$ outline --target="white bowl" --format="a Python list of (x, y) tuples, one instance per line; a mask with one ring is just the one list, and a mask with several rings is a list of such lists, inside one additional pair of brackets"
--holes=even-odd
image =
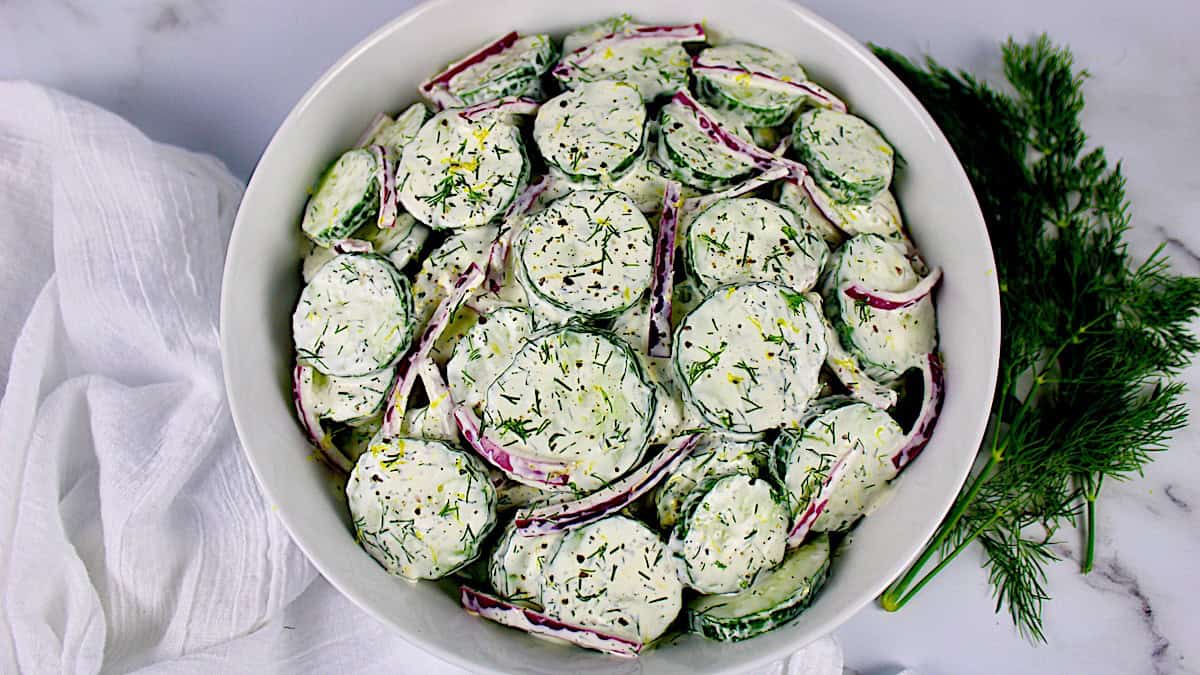
[(294, 416), (287, 379), (293, 356), (289, 318), (300, 289), (298, 221), (307, 188), (329, 160), (350, 145), (378, 111), (396, 111), (415, 100), (418, 82), (447, 63), (503, 31), (564, 33), (572, 28), (620, 12), (613, 2), (547, 0), (439, 0), (418, 6), (367, 38), (336, 63), (295, 106), (264, 152), (244, 195), (228, 249), (221, 305), (221, 342), (230, 407), (248, 458), (264, 490), (299, 546), (333, 585), (410, 642), (446, 660), (476, 671), (688, 673), (738, 671), (773, 661), (833, 630), (872, 600), (912, 560), (950, 506), (970, 468), (984, 430), (995, 381), (999, 348), (999, 301), (993, 261), (982, 216), (963, 171), (940, 131), (911, 93), (858, 42), (810, 12), (784, 0), (663, 0), (650, 4), (630, 3), (623, 8), (646, 22), (679, 23), (701, 20), (722, 39), (753, 42), (794, 54), (816, 80), (841, 95), (855, 111), (878, 126), (907, 161), (895, 187), (911, 230), (928, 260), (945, 268), (945, 281), (937, 296), (941, 349), (945, 357), (947, 398), (936, 433), (922, 456), (900, 476), (892, 500), (858, 527), (814, 605), (795, 622), (750, 641), (731, 644), (687, 636), (651, 650), (636, 663), (538, 640), (464, 613), (447, 587), (428, 582), (412, 584), (389, 576), (353, 539), (342, 494), (335, 490), (326, 471), (314, 461)]

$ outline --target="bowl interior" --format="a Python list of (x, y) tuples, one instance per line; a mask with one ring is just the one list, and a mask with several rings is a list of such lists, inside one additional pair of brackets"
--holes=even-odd
[(308, 186), (329, 160), (351, 144), (378, 110), (396, 111), (415, 100), (417, 84), (428, 74), (503, 31), (564, 33), (575, 27), (616, 13), (614, 4), (598, 1), (522, 0), (498, 4), (479, 0), (434, 0), (407, 13), (360, 44), (333, 67), (296, 106), (265, 151), (245, 193), (228, 250), (222, 297), (222, 348), (232, 413), (249, 459), (265, 491), (297, 543), (335, 586), (417, 646), (474, 671), (693, 673), (744, 669), (776, 659), (834, 629), (875, 597), (917, 552), (948, 508), (969, 469), (982, 434), (994, 386), (999, 344), (999, 307), (993, 262), (982, 218), (963, 171), (934, 123), (908, 91), (856, 41), (807, 11), (784, 0), (661, 0), (650, 6), (624, 8), (645, 22), (681, 23), (703, 20), (720, 41), (752, 41), (796, 55), (815, 79), (841, 95), (856, 112), (880, 128), (908, 162), (894, 186), (908, 224), (928, 261), (943, 267), (946, 279), (937, 296), (941, 348), (946, 362), (947, 397), (940, 423), (924, 455), (902, 474), (890, 502), (859, 526), (834, 566), (831, 579), (812, 607), (794, 623), (750, 641), (728, 645), (684, 636), (650, 650), (638, 661), (624, 661), (531, 638), (465, 614), (445, 586), (407, 583), (387, 575), (353, 540), (339, 487), (313, 458), (293, 415), (287, 378), (291, 363), (290, 316), (301, 285), (298, 270), (301, 242), (297, 224)]

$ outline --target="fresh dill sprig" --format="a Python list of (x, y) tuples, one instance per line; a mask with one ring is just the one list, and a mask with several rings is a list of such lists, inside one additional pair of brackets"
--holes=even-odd
[[(1131, 261), (1124, 239), (1131, 218), (1121, 166), (1110, 166), (1102, 148), (1088, 149), (1080, 121), (1086, 72), (1075, 68), (1072, 54), (1043, 36), (1026, 45), (1008, 41), (1003, 47), (1004, 72), (1013, 94), (1002, 93), (964, 73), (955, 73), (927, 59), (922, 67), (889, 50), (874, 46), (875, 52), (923, 102), (950, 141), (967, 172), (987, 220), (1000, 285), (1003, 328), (999, 380), (993, 404), (993, 424), (982, 449), (982, 459), (934, 537), (913, 566), (881, 596), (881, 605), (897, 611), (973, 541), (982, 544), (998, 610), (1006, 609), (1022, 635), (1043, 642), (1042, 605), (1048, 598), (1045, 567), (1058, 559), (1051, 546), (1059, 529), (1086, 520), (1082, 572), (1090, 571), (1095, 555), (1096, 503), (1105, 482), (1134, 476), (1187, 420), (1181, 384), (1169, 381), (1200, 349), (1191, 325), (1200, 310), (1200, 279), (1172, 275), (1160, 247), (1141, 265)], [(919, 576), (935, 557), (938, 562), (926, 575)]]

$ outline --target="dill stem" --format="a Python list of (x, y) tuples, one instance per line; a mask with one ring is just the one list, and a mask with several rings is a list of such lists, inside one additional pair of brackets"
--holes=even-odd
[(1096, 504), (1103, 476), (1102, 474), (1097, 481), (1094, 489), (1085, 491), (1084, 495), (1086, 503), (1087, 537), (1085, 550), (1081, 566), (1081, 573), (1086, 574), (1091, 572), (1094, 566), (1095, 548), (1095, 534), (1097, 526), (1096, 513)]
[(934, 537), (927, 545), (922, 553), (901, 578), (894, 582), (880, 597), (880, 603), (886, 611), (898, 611), (934, 576), (983, 531), (978, 530), (957, 546), (951, 554), (943, 557), (936, 567), (922, 579), (912, 591), (906, 594), (905, 592), (932, 557), (942, 546), (975, 499), (984, 485), (990, 478), (1002, 455), (993, 451), (967, 491), (954, 505)]

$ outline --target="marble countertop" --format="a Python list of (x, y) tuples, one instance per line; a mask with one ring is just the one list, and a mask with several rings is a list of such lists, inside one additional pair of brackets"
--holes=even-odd
[[(0, 78), (30, 79), (69, 91), (124, 115), (153, 138), (218, 155), (244, 180), (279, 122), (312, 81), (344, 51), (411, 4), (411, 0), (362, 0), (358, 3), (213, 0), (5, 0), (0, 3)], [(866, 675), (911, 667), (922, 673), (1060, 672), (1065, 673), (1200, 673), (1200, 615), (1191, 604), (1200, 594), (1200, 432), (1195, 424), (1177, 434), (1171, 448), (1148, 467), (1144, 479), (1106, 486), (1099, 505), (1100, 529), (1096, 570), (1085, 578), (1069, 560), (1051, 567), (1046, 618), (1047, 645), (1036, 647), (1019, 638), (1005, 615), (996, 615), (977, 551), (964, 555), (900, 614), (888, 614), (872, 606), (837, 631), (850, 669)], [(1010, 34), (1023, 39), (1042, 31), (1069, 45), (1093, 75), (1087, 86), (1086, 129), (1114, 157), (1124, 159), (1134, 211), (1131, 251), (1141, 257), (1164, 241), (1178, 271), (1200, 275), (1200, 175), (1194, 161), (1200, 154), (1200, 52), (1194, 48), (1194, 31), (1200, 24), (1200, 4), (1192, 0), (1145, 0), (1135, 3), (1106, 0), (1012, 0), (1002, 3), (914, 0), (901, 7), (869, 0), (811, 0), (806, 4), (854, 35), (914, 55), (924, 53), (989, 78), (999, 77), (998, 43)], [(1182, 376), (1193, 390), (1188, 399), (1194, 409), (1200, 398), (1200, 366)], [(1066, 532), (1059, 553), (1077, 559), (1079, 542)]]

